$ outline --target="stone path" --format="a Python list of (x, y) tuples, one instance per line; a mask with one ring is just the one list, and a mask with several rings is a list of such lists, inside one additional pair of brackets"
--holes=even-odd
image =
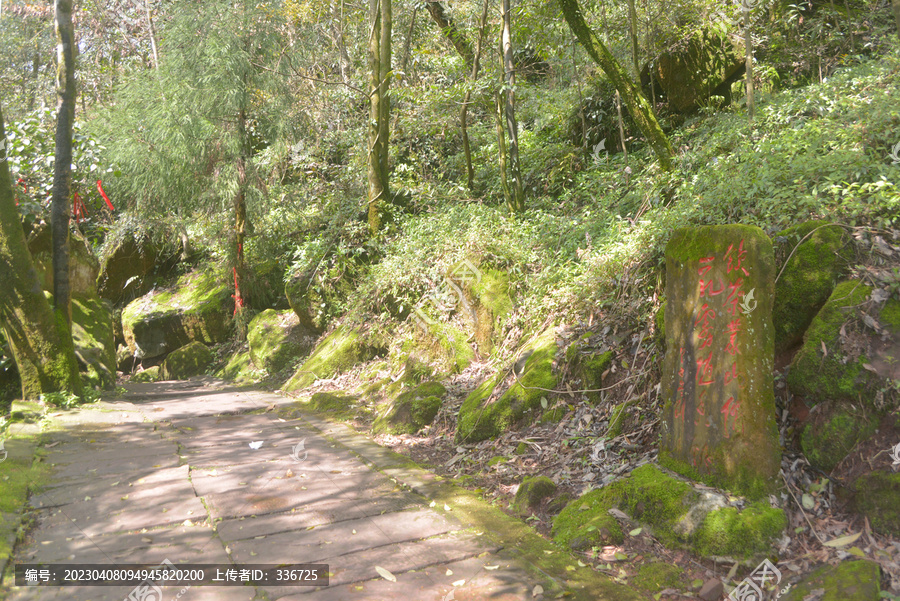
[[(227, 586), (161, 587), (162, 596), (132, 594), (133, 587), (19, 587), (8, 593), (11, 601), (51, 600), (84, 601), (207, 601), (323, 601), (407, 599), (417, 601), (550, 599), (567, 593), (567, 599), (639, 599), (634, 593), (586, 569), (573, 566), (574, 560), (496, 509), (427, 473), (348, 429), (290, 409), (295, 401), (275, 395), (229, 388), (211, 380), (130, 385), (128, 394), (95, 407), (62, 413), (63, 430), (49, 435), (46, 461), (54, 467), (51, 485), (29, 501), (36, 514), (36, 529), (16, 552), (15, 563), (98, 564), (110, 567), (124, 563), (219, 564), (223, 565), (324, 563), (329, 565), (329, 587)], [(375, 566), (391, 572), (396, 582), (380, 576)], [(249, 443), (262, 441), (256, 450)]]

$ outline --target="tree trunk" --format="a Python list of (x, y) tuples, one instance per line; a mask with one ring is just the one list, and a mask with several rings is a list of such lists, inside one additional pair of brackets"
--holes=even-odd
[[(495, 98), (496, 129), (498, 138), (498, 153), (499, 167), (501, 179), (501, 187), (505, 200), (509, 204), (512, 197), (509, 186), (509, 182), (507, 164), (507, 150), (503, 122), (503, 103), (502, 94), (498, 91)], [(512, 205), (509, 205), (512, 211)]]
[(343, 0), (336, 0), (332, 6), (332, 35), (338, 48), (340, 69), (343, 83), (348, 83), (351, 72), (351, 63), (345, 41), (343, 23)]
[(404, 79), (409, 83), (409, 79), (407, 73), (408, 60), (410, 55), (411, 42), (414, 32), (419, 7), (417, 4), (413, 9), (412, 15), (411, 15), (409, 28), (404, 43), (403, 53), (399, 70), (403, 75)]
[(516, 83), (515, 70), (511, 40), (511, 17), (510, 0), (501, 0), (502, 35), (500, 48), (504, 75), (504, 84), (501, 94), (504, 101), (504, 112), (507, 134), (509, 138), (508, 145), (508, 157), (509, 191), (510, 195), (507, 199), (511, 211), (515, 213), (524, 211), (525, 207), (524, 191), (519, 160), (518, 133), (517, 123), (515, 115), (515, 87)]
[(369, 0), (370, 39), (369, 44), (369, 76), (370, 110), (368, 129), (368, 221), (370, 232), (374, 235), (380, 231), (382, 224), (382, 205), (390, 199), (388, 166), (390, 101), (389, 93), (391, 62), (391, 0)]
[(72, 19), (72, 0), (55, 0), (55, 22), (58, 46), (57, 89), (58, 98), (57, 109), (57, 127), (55, 137), (54, 177), (52, 191), (51, 214), (53, 294), (55, 308), (70, 329), (71, 315), (68, 256), (70, 211), (69, 204), (71, 182), (72, 134), (75, 110), (74, 45)]
[[(245, 191), (246, 191), (248, 146), (246, 127), (246, 111), (242, 107), (238, 115), (238, 134), (240, 149), (236, 165), (238, 184), (234, 202), (236, 251), (233, 269), (235, 288), (234, 298), (235, 302), (234, 316), (238, 317), (243, 312), (244, 300), (241, 290), (241, 281), (244, 275), (244, 258), (243, 243), (245, 238), (247, 226)], [(244, 323), (241, 319), (237, 319), (239, 330), (243, 329)], [(245, 83), (244, 93), (249, 93)], [(247, 333), (240, 331), (242, 337)]]
[(637, 26), (637, 16), (635, 4), (635, 0), (628, 0), (628, 5), (630, 33), (632, 50), (632, 59), (634, 71), (634, 77), (636, 82), (640, 82), (639, 50)]
[[(460, 119), (464, 153), (466, 163), (467, 181), (467, 186), (470, 192), (474, 192), (474, 170), (472, 162), (470, 142), (467, 129), (467, 114), (472, 92), (471, 87), (466, 92), (462, 106)], [(486, 29), (486, 25), (488, 14), (489, 0), (484, 0), (483, 5), (483, 9), (480, 22), (479, 32), (473, 64), (471, 76), (473, 86), (477, 80), (480, 66), (480, 60)]]
[(661, 128), (648, 101), (644, 98), (638, 87), (586, 23), (576, 0), (558, 0), (566, 20), (570, 28), (595, 62), (600, 66), (612, 83), (620, 92), (633, 120), (647, 140), (664, 170), (671, 170), (674, 153), (670, 143)]
[[(68, 391), (80, 395), (82, 390), (72, 340), (64, 323), (54, 313), (43, 291), (30, 255), (13, 195), (6, 152), (4, 148), (0, 152), (0, 283), (0, 325), (12, 351), (21, 378), (23, 398), (34, 399), (42, 393)], [(0, 140), (5, 140), (5, 130), (0, 110)]]
[(745, 5), (743, 10), (745, 30), (744, 34), (745, 48), (746, 89), (748, 112), (748, 119), (752, 122), (754, 114), (754, 94), (753, 71), (753, 55), (751, 34), (750, 15), (749, 8)]
[(474, 60), (474, 52), (471, 44), (465, 36), (456, 26), (452, 19), (448, 16), (442, 3), (436, 0), (426, 0), (425, 5), (432, 18), (466, 63), (468, 69), (472, 71)]
[(621, 106), (621, 97), (617, 89), (615, 96), (618, 118), (618, 123), (621, 145), (626, 165), (628, 164), (628, 157), (625, 139), (624, 127)]
[(898, 39), (900, 39), (900, 0), (892, 0), (892, 11), (894, 16)]

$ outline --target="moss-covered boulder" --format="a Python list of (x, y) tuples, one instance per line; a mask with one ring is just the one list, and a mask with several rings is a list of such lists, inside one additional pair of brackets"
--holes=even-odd
[(773, 312), (773, 324), (775, 332), (775, 348), (776, 354), (789, 349), (801, 342), (804, 333), (818, 312), (828, 299), (837, 283), (846, 275), (852, 255), (852, 240), (842, 227), (820, 220), (802, 223), (783, 230), (774, 236), (776, 260), (780, 275), (776, 285)]
[(195, 341), (168, 354), (160, 369), (160, 377), (164, 380), (180, 380), (205, 373), (215, 359), (214, 353), (201, 342)]
[(151, 235), (151, 224), (129, 216), (125, 216), (118, 221), (114, 231), (109, 234), (100, 253), (99, 273), (96, 279), (97, 289), (100, 296), (115, 303), (127, 302), (145, 294), (151, 290), (159, 278), (168, 275), (179, 260), (180, 254), (175, 233), (161, 223), (153, 223)]
[[(361, 404), (358, 396), (339, 391), (314, 393), (308, 400), (300, 400), (295, 404), (296, 408), (340, 420), (352, 419), (359, 414)], [(365, 415), (369, 413), (364, 410)]]
[(876, 303), (870, 300), (872, 288), (856, 280), (844, 281), (836, 287), (807, 330), (803, 345), (794, 358), (786, 381), (794, 394), (804, 397), (807, 403), (812, 405), (825, 400), (840, 401), (863, 401), (872, 406), (876, 397), (875, 391), (888, 379), (896, 379), (900, 374), (895, 356), (900, 344), (900, 302), (892, 298), (882, 303)]
[[(613, 358), (613, 351), (598, 349), (590, 343), (594, 335), (592, 332), (587, 332), (568, 346), (566, 350), (566, 361), (572, 373), (576, 375), (581, 384), (579, 388), (587, 390), (597, 390), (602, 387), (602, 379), (611, 366)], [(593, 403), (599, 402), (602, 397), (600, 392), (588, 392), (584, 395)]]
[[(558, 348), (555, 337), (555, 327), (549, 327), (529, 346), (521, 366), (515, 365), (510, 369), (501, 371), (498, 375), (485, 381), (468, 396), (459, 410), (456, 437), (457, 442), (476, 442), (497, 436), (509, 428), (530, 418), (536, 418), (542, 406), (541, 399), (550, 393), (545, 391), (555, 389), (557, 382), (554, 365)], [(496, 390), (508, 380), (512, 381), (505, 391)]]
[(135, 374), (131, 377), (131, 381), (137, 383), (150, 383), (155, 382), (161, 379), (160, 370), (160, 366), (154, 366), (143, 370)]
[(471, 337), (459, 328), (452, 324), (435, 320), (429, 323), (424, 322), (414, 330), (409, 339), (404, 342), (400, 351), (404, 361), (412, 364), (432, 366), (437, 373), (451, 374), (459, 373), (468, 367), (475, 358), (475, 352), (468, 340)]
[(95, 296), (86, 298), (73, 297), (71, 302), (72, 312), (72, 333), (76, 356), (87, 383), (93, 386), (109, 389), (115, 385), (117, 365), (112, 324), (112, 312), (107, 301), (103, 301)]
[(231, 355), (225, 365), (215, 375), (220, 378), (239, 384), (250, 384), (257, 383), (265, 375), (264, 371), (256, 367), (251, 358), (249, 350), (245, 350)]
[(141, 358), (157, 357), (194, 341), (210, 344), (226, 341), (231, 331), (231, 313), (229, 309), (231, 294), (229, 286), (218, 279), (213, 273), (198, 271), (182, 276), (172, 288), (152, 292), (129, 303), (122, 312), (123, 333), (127, 346)]
[(900, 494), (900, 473), (893, 473), (881, 471), (873, 471), (858, 478), (854, 483), (853, 506), (860, 513), (866, 516), (874, 529), (883, 535), (895, 537), (900, 536), (900, 508), (896, 502)]
[(687, 483), (670, 476), (651, 464), (647, 464), (634, 470), (629, 476), (602, 488), (594, 490), (570, 502), (554, 520), (552, 534), (555, 540), (574, 549), (581, 549), (602, 544), (616, 544), (622, 541), (621, 530), (609, 514), (610, 509), (617, 508), (651, 529), (658, 540), (671, 548), (689, 548), (704, 556), (728, 555), (733, 557), (748, 558), (770, 552), (774, 541), (782, 534), (787, 522), (782, 510), (770, 507), (764, 503), (753, 504), (741, 511), (734, 507), (724, 506), (724, 501), (708, 502), (709, 493), (701, 494)]
[(308, 352), (315, 340), (300, 323), (295, 313), (291, 311), (279, 312), (272, 309), (268, 309), (254, 316), (248, 327), (249, 352), (254, 364), (273, 374), (283, 370), (293, 361)]
[[(489, 355), (498, 341), (498, 337), (503, 330), (506, 320), (513, 308), (513, 302), (510, 293), (510, 282), (508, 273), (493, 269), (480, 268), (481, 278), (470, 280), (464, 289), (469, 297), (475, 314), (474, 337), (480, 353), (484, 355)], [(450, 273), (460, 272), (465, 269), (466, 265), (457, 265)]]
[(865, 407), (833, 402), (827, 402), (821, 405), (802, 429), (800, 441), (802, 449), (806, 457), (812, 465), (826, 472), (831, 472), (854, 448), (858, 443), (869, 438), (877, 430), (878, 420)]
[(443, 397), (446, 393), (446, 388), (438, 382), (425, 382), (411, 390), (401, 393), (373, 423), (373, 432), (378, 433), (405, 434), (414, 434), (433, 421), (442, 404)]
[(293, 275), (287, 279), (285, 286), (285, 294), (291, 308), (297, 316), (300, 324), (306, 329), (315, 333), (321, 332), (328, 323), (327, 301), (315, 279), (316, 271), (311, 271)]
[(369, 360), (380, 353), (381, 349), (368, 344), (359, 329), (351, 328), (343, 325), (338, 327), (321, 341), (312, 352), (305, 362), (297, 369), (294, 375), (284, 386), (285, 392), (294, 392), (307, 387), (318, 379), (329, 378), (344, 372), (359, 363)]
[(510, 506), (510, 510), (521, 516), (525, 516), (530, 515), (531, 511), (539, 507), (544, 500), (555, 495), (558, 486), (549, 478), (545, 476), (534, 476), (532, 477), (527, 477), (522, 481)]
[[(100, 266), (89, 241), (79, 231), (75, 230), (70, 233), (69, 244), (69, 280), (70, 294), (72, 298), (92, 298), (97, 296), (97, 286), (96, 282)], [(41, 223), (36, 225), (28, 236), (28, 246), (43, 289), (52, 293), (53, 287), (52, 252), (51, 228), (49, 224)]]
[(880, 569), (877, 563), (865, 560), (853, 560), (834, 565), (824, 565), (812, 572), (791, 588), (781, 599), (785, 601), (801, 601), (813, 597), (814, 591), (820, 591), (814, 597), (818, 601), (878, 601), (880, 597)]

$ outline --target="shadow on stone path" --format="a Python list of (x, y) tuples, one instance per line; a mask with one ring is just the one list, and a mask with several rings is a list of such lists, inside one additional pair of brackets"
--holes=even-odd
[[(211, 379), (130, 385), (128, 394), (93, 407), (63, 413), (63, 431), (52, 434), (46, 462), (54, 467), (50, 485), (30, 500), (37, 526), (15, 553), (15, 563), (100, 564), (110, 567), (124, 563), (201, 563), (226, 565), (328, 563), (331, 578), (328, 588), (227, 586), (163, 587), (163, 598), (134, 596), (137, 601), (275, 601), (324, 601), (402, 599), (420, 601), (481, 600), (509, 601), (552, 597), (533, 593), (538, 585), (555, 597), (569, 588), (562, 578), (524, 560), (520, 552), (505, 545), (426, 498), (430, 486), (447, 486), (425, 471), (413, 470), (371, 441), (308, 415), (283, 420), (274, 409), (291, 406), (295, 400), (270, 394), (226, 387)], [(20, 587), (8, 594), (10, 601), (52, 600), (111, 601), (127, 600), (134, 587)], [(569, 592), (573, 599), (638, 599), (636, 594), (603, 580), (602, 587), (615, 587), (615, 594), (599, 597), (580, 589)], [(378, 576), (376, 565), (395, 575), (396, 583)], [(249, 443), (262, 441), (256, 450)]]

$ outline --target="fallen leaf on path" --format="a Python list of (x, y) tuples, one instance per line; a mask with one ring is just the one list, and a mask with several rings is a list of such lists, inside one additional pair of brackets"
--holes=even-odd
[(392, 582), (396, 582), (397, 578), (391, 572), (386, 569), (379, 566), (375, 566), (375, 571), (384, 579)]
[(539, 595), (543, 594), (544, 590), (541, 585), (536, 585), (533, 590), (532, 593), (532, 597), (536, 597)]
[(859, 532), (854, 534), (848, 535), (831, 540), (824, 543), (822, 543), (826, 546), (831, 547), (840, 547), (845, 546), (854, 542), (861, 536), (862, 532)]
[(251, 448), (255, 450), (260, 448), (262, 446), (263, 442), (264, 441), (253, 441), (255, 442), (248, 443), (250, 447)]

